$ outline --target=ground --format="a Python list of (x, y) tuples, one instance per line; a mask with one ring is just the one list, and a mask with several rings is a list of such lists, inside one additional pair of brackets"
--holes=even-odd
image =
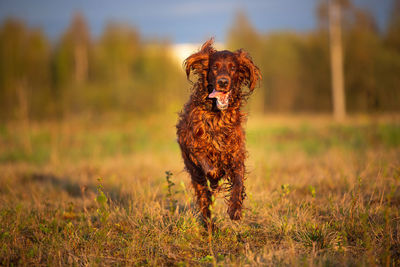
[(184, 170), (175, 135), (176, 116), (149, 116), (145, 119), (127, 115), (123, 116), (110, 115), (99, 118), (88, 116), (67, 119), (62, 122), (32, 122), (0, 124), (0, 265), (208, 265), (355, 265), (400, 265), (400, 121), (398, 115), (378, 116), (353, 116), (344, 123), (334, 123), (329, 116), (263, 116), (251, 116), (246, 126), (248, 154), (244, 218), (238, 222), (232, 222), (227, 214), (222, 191), (214, 203), (213, 218), (217, 229), (210, 234), (202, 225), (195, 205), (189, 177)]

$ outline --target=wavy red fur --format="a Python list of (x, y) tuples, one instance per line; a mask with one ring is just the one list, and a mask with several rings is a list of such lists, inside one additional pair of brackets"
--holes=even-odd
[[(192, 73), (197, 76), (193, 86), (193, 90), (189, 100), (179, 115), (179, 121), (177, 125), (177, 136), (186, 169), (191, 177), (193, 186), (195, 190), (198, 205), (205, 220), (209, 221), (210, 214), (211, 197), (219, 188), (219, 182), (223, 179), (227, 181), (229, 194), (228, 207), (228, 214), (232, 220), (239, 220), (242, 216), (242, 206), (245, 195), (244, 181), (245, 177), (245, 161), (246, 155), (244, 130), (242, 126), (245, 120), (245, 114), (240, 111), (247, 98), (253, 91), (257, 82), (261, 77), (259, 70), (252, 61), (247, 52), (240, 50), (232, 52), (226, 50), (218, 51), (213, 48), (213, 38), (204, 43), (199, 52), (193, 54), (184, 61), (187, 78)], [(212, 96), (224, 93), (229, 95), (229, 103), (227, 107), (218, 104), (219, 99)], [(208, 180), (211, 188), (206, 185)]]

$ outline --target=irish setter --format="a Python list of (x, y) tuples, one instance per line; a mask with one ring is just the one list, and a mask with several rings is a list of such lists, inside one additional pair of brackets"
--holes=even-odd
[(190, 175), (197, 199), (197, 203), (204, 219), (208, 222), (211, 216), (210, 206), (212, 201), (212, 195), (221, 188), (220, 180), (225, 179), (228, 184), (227, 188), (230, 193), (227, 212), (232, 220), (240, 220), (242, 215), (242, 204), (245, 197), (245, 189), (244, 184), (246, 151), (245, 146), (245, 135), (242, 124), (245, 120), (245, 114), (240, 111), (247, 98), (253, 91), (257, 82), (261, 77), (260, 71), (253, 63), (248, 53), (241, 49), (234, 52), (226, 51), (216, 51), (213, 47), (213, 38), (203, 44), (199, 52), (193, 54), (184, 61), (187, 78), (193, 73), (196, 77), (190, 98), (179, 115), (179, 121), (177, 125), (177, 135), (185, 166)]

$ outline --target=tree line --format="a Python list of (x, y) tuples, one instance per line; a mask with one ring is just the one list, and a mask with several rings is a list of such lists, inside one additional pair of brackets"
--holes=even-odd
[(165, 108), (173, 109), (177, 102), (182, 102), (185, 94), (185, 81), (183, 72), (170, 53), (170, 43), (165, 40), (143, 40), (135, 28), (116, 23), (108, 23), (100, 37), (95, 40), (91, 37), (84, 15), (78, 13), (73, 17), (69, 27), (59, 40), (52, 42), (46, 37), (42, 30), (29, 28), (19, 19), (6, 19), (0, 28), (0, 119), (7, 120), (26, 118), (35, 119), (59, 118), (82, 113), (129, 112), (140, 114), (144, 113), (165, 111)]
[[(330, 63), (330, 48), (328, 14), (328, 1), (321, 1), (316, 9), (316, 15), (318, 19), (318, 26), (316, 30), (307, 33), (281, 32), (264, 34), (257, 31), (242, 12), (238, 14), (228, 35), (228, 48), (242, 47), (246, 48), (260, 67), (263, 77), (258, 96), (252, 103), (260, 112), (332, 112), (332, 101)], [(342, 23), (342, 42), (344, 58), (344, 83), (346, 104), (347, 110), (352, 113), (363, 113), (392, 112), (400, 110), (400, 0), (395, 0), (393, 4), (385, 29), (379, 29), (374, 17), (368, 10), (358, 8), (349, 1), (340, 1), (343, 10)]]
[[(50, 41), (41, 29), (29, 28), (19, 19), (6, 19), (0, 27), (0, 120), (61, 118), (79, 113), (130, 112), (139, 115), (156, 112), (177, 112), (187, 97), (190, 86), (187, 82), (182, 68), (171, 55), (171, 44), (166, 40), (144, 40), (137, 29), (123, 24), (109, 23), (98, 38), (92, 38), (84, 16), (78, 13), (73, 17), (67, 30), (55, 41)], [(249, 101), (253, 112), (332, 112), (332, 103), (327, 6), (325, 2), (320, 2), (316, 11), (319, 26), (313, 31), (300, 33), (290, 32), (261, 33), (254, 28), (245, 13), (238, 13), (227, 35), (227, 48), (234, 50), (241, 48), (249, 51), (264, 76), (254, 98)], [(400, 111), (400, 0), (395, 0), (385, 30), (379, 29), (374, 18), (367, 10), (363, 10), (346, 1), (342, 1), (344, 15), (342, 19), (344, 60), (344, 82), (347, 111), (352, 112), (389, 112)]]

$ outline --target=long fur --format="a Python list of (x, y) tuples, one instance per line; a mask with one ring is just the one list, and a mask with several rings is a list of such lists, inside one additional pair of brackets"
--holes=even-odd
[[(257, 82), (261, 77), (259, 70), (253, 63), (247, 52), (240, 50), (234, 52), (226, 51), (218, 51), (213, 48), (213, 38), (204, 43), (199, 52), (193, 54), (183, 61), (188, 79), (194, 75), (195, 79), (190, 98), (179, 115), (179, 121), (177, 125), (177, 136), (186, 169), (190, 175), (197, 198), (197, 202), (204, 219), (208, 220), (211, 215), (210, 211), (211, 197), (219, 187), (219, 182), (223, 179), (227, 180), (229, 193), (228, 208), (228, 214), (232, 220), (239, 220), (242, 215), (242, 206), (245, 195), (245, 188), (243, 183), (245, 178), (245, 160), (246, 156), (245, 141), (245, 135), (242, 125), (245, 120), (245, 114), (240, 111), (247, 98), (253, 91)], [(227, 57), (238, 65), (232, 77), (230, 100), (228, 108), (222, 111), (216, 108), (215, 99), (209, 98), (213, 85), (210, 77), (210, 61), (216, 61), (223, 57)], [(210, 188), (206, 183), (209, 181)]]

